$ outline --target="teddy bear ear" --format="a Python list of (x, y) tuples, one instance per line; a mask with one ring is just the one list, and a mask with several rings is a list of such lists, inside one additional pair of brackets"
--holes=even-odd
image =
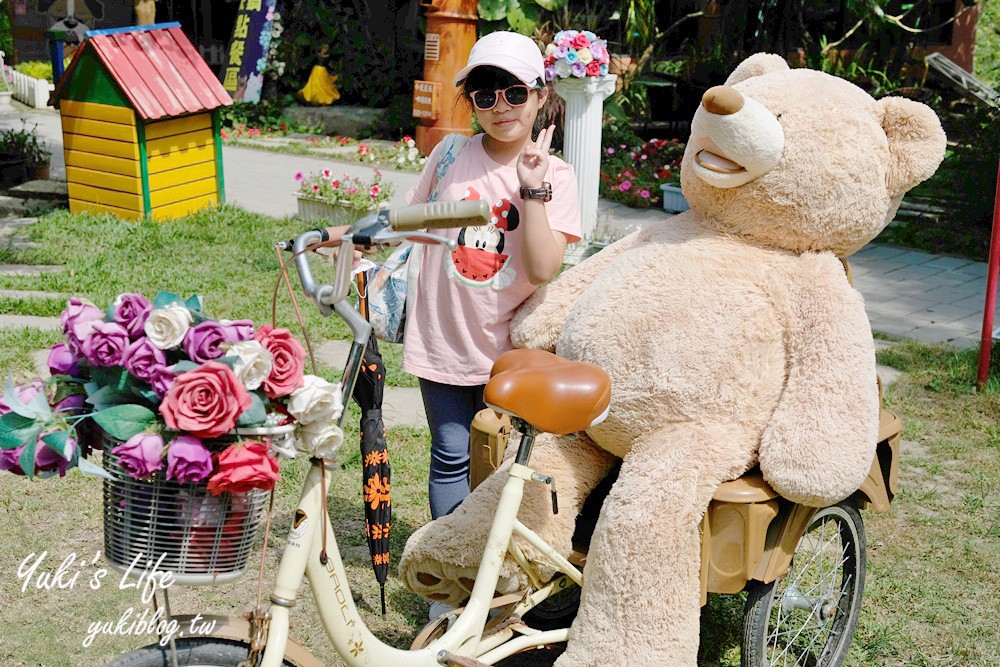
[(753, 77), (777, 71), (790, 69), (787, 62), (776, 54), (758, 53), (750, 56), (737, 66), (727, 79), (724, 85), (731, 86)]
[(881, 124), (889, 143), (890, 163), (886, 178), (886, 186), (891, 196), (896, 197), (933, 175), (944, 157), (946, 146), (946, 137), (939, 119), (933, 110), (924, 104), (900, 97), (885, 97), (875, 103), (883, 114)]

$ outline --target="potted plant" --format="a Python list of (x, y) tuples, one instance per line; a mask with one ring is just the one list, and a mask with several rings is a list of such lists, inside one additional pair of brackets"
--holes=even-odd
[(47, 179), (49, 176), (51, 152), (37, 134), (37, 125), (29, 129), (24, 122), (21, 129), (10, 129), (0, 132), (0, 185), (7, 187), (19, 184), (29, 179)]
[(373, 179), (368, 180), (345, 173), (338, 176), (333, 174), (332, 169), (327, 168), (312, 174), (306, 175), (301, 172), (294, 175), (300, 186), (297, 193), (299, 218), (307, 221), (322, 220), (330, 226), (336, 225), (349, 224), (368, 211), (374, 210), (391, 198), (393, 191), (393, 184), (383, 182), (381, 171), (375, 167), (373, 171)]

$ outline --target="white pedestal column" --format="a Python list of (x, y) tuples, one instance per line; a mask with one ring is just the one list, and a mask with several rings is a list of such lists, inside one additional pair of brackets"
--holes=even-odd
[(567, 250), (567, 261), (581, 258), (594, 234), (597, 214), (600, 172), (603, 107), (604, 99), (615, 92), (617, 75), (611, 74), (597, 77), (555, 79), (554, 90), (566, 103), (563, 149), (564, 158), (575, 170), (579, 191), (584, 241)]

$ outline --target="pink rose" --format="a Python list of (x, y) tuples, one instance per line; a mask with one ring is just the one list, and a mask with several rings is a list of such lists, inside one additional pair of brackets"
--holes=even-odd
[(114, 321), (123, 326), (127, 332), (130, 338), (134, 340), (143, 335), (145, 323), (153, 308), (144, 295), (124, 293), (118, 296), (114, 303)]
[(304, 366), (305, 352), (301, 344), (294, 338), (289, 330), (284, 328), (275, 329), (270, 325), (264, 325), (255, 333), (255, 338), (272, 356), (272, 369), (269, 377), (264, 381), (262, 385), (267, 396), (274, 398), (288, 395), (295, 389), (302, 386)]
[(133, 436), (126, 441), (112, 449), (111, 453), (119, 457), (118, 464), (133, 477), (139, 479), (144, 479), (149, 477), (155, 472), (162, 469), (163, 463), (162, 457), (164, 446), (163, 438), (157, 434), (152, 435), (139, 433)]
[(220, 323), (224, 331), (223, 337), (226, 343), (234, 343), (254, 339), (254, 326), (252, 320), (239, 320), (233, 321), (225, 320), (221, 320)]
[(123, 358), (122, 365), (135, 377), (144, 381), (149, 382), (167, 367), (167, 359), (165, 353), (157, 347), (146, 337), (142, 337), (130, 344)]
[(591, 45), (591, 40), (587, 36), (582, 33), (579, 33), (572, 38), (570, 43), (572, 47), (576, 49), (580, 49), (588, 47)]
[(250, 406), (251, 398), (233, 371), (227, 366), (218, 362), (208, 361), (198, 368), (177, 376), (160, 405), (159, 409), (168, 427), (173, 430), (183, 431), (200, 438), (215, 438), (231, 430), (235, 426), (236, 418)]
[[(34, 380), (27, 385), (14, 387), (17, 397), (22, 403), (26, 404), (32, 400), (39, 392), (44, 392), (44, 384), (39, 380)], [(10, 407), (0, 396), (0, 415), (12, 412)]]
[(19, 464), (19, 458), (24, 449), (25, 444), (13, 449), (4, 449), (0, 450), (0, 471), (8, 471), (14, 474), (21, 475), (26, 474)]
[(167, 451), (167, 477), (183, 484), (201, 482), (211, 474), (213, 467), (211, 454), (198, 439), (190, 436), (179, 436), (170, 442)]
[(66, 309), (60, 314), (60, 319), (67, 342), (69, 348), (73, 354), (79, 357), (83, 356), (80, 345), (81, 339), (87, 335), (90, 329), (89, 323), (103, 320), (103, 314), (100, 309), (88, 302), (73, 297), (68, 300)]
[(208, 482), (208, 490), (215, 495), (227, 492), (237, 494), (256, 489), (271, 490), (280, 478), (278, 461), (269, 453), (267, 444), (254, 441), (248, 441), (231, 445), (218, 456), (218, 471)]
[(224, 356), (220, 345), (226, 341), (224, 328), (220, 323), (212, 320), (206, 320), (188, 329), (183, 339), (183, 348), (190, 359), (198, 364)]
[[(43, 472), (58, 472), (60, 477), (64, 477), (71, 464), (66, 458), (46, 445), (41, 438), (48, 433), (40, 434), (36, 443), (35, 458), (35, 474)], [(65, 448), (65, 452), (71, 460), (76, 450), (77, 444), (75, 438), (69, 436), (66, 441)]]
[(119, 324), (110, 322), (94, 321), (88, 335), (81, 340), (81, 350), (83, 354), (92, 365), (105, 367), (121, 365), (130, 343), (128, 332)]
[(585, 66), (585, 71), (587, 76), (599, 76), (601, 73), (600, 68), (600, 64), (595, 60), (593, 60)]

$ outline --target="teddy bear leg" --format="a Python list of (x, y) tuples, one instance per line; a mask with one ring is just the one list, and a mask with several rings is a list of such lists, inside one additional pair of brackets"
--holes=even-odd
[[(399, 571), (404, 584), (409, 590), (429, 599), (457, 605), (467, 599), (471, 591), (502, 489), (507, 480), (517, 443), (512, 439), (501, 467), (481, 484), (450, 514), (426, 524), (409, 537), (400, 561)], [(559, 496), (559, 515), (553, 515), (549, 487), (534, 483), (526, 484), (518, 518), (565, 556), (571, 551), (575, 519), (588, 495), (612, 467), (616, 458), (599, 448), (584, 434), (573, 437), (561, 437), (545, 434), (536, 439), (529, 465), (535, 470), (556, 477)], [(508, 556), (501, 570), (497, 590), (502, 593), (509, 593), (525, 586), (528, 580), (520, 575), (515, 563)], [(522, 542), (521, 547), (529, 558), (536, 556), (534, 549)], [(550, 576), (552, 571), (541, 573)]]
[[(699, 642), (700, 585), (700, 520), (718, 483), (741, 474), (751, 464), (752, 446), (742, 453), (733, 445), (747, 438), (725, 438), (722, 429), (692, 425), (677, 425), (636, 441), (625, 458), (618, 478), (605, 502), (595, 530), (585, 570), (580, 609), (571, 629), (567, 650), (556, 663), (557, 667), (663, 667), (695, 667)], [(731, 455), (728, 461), (719, 456)]]

